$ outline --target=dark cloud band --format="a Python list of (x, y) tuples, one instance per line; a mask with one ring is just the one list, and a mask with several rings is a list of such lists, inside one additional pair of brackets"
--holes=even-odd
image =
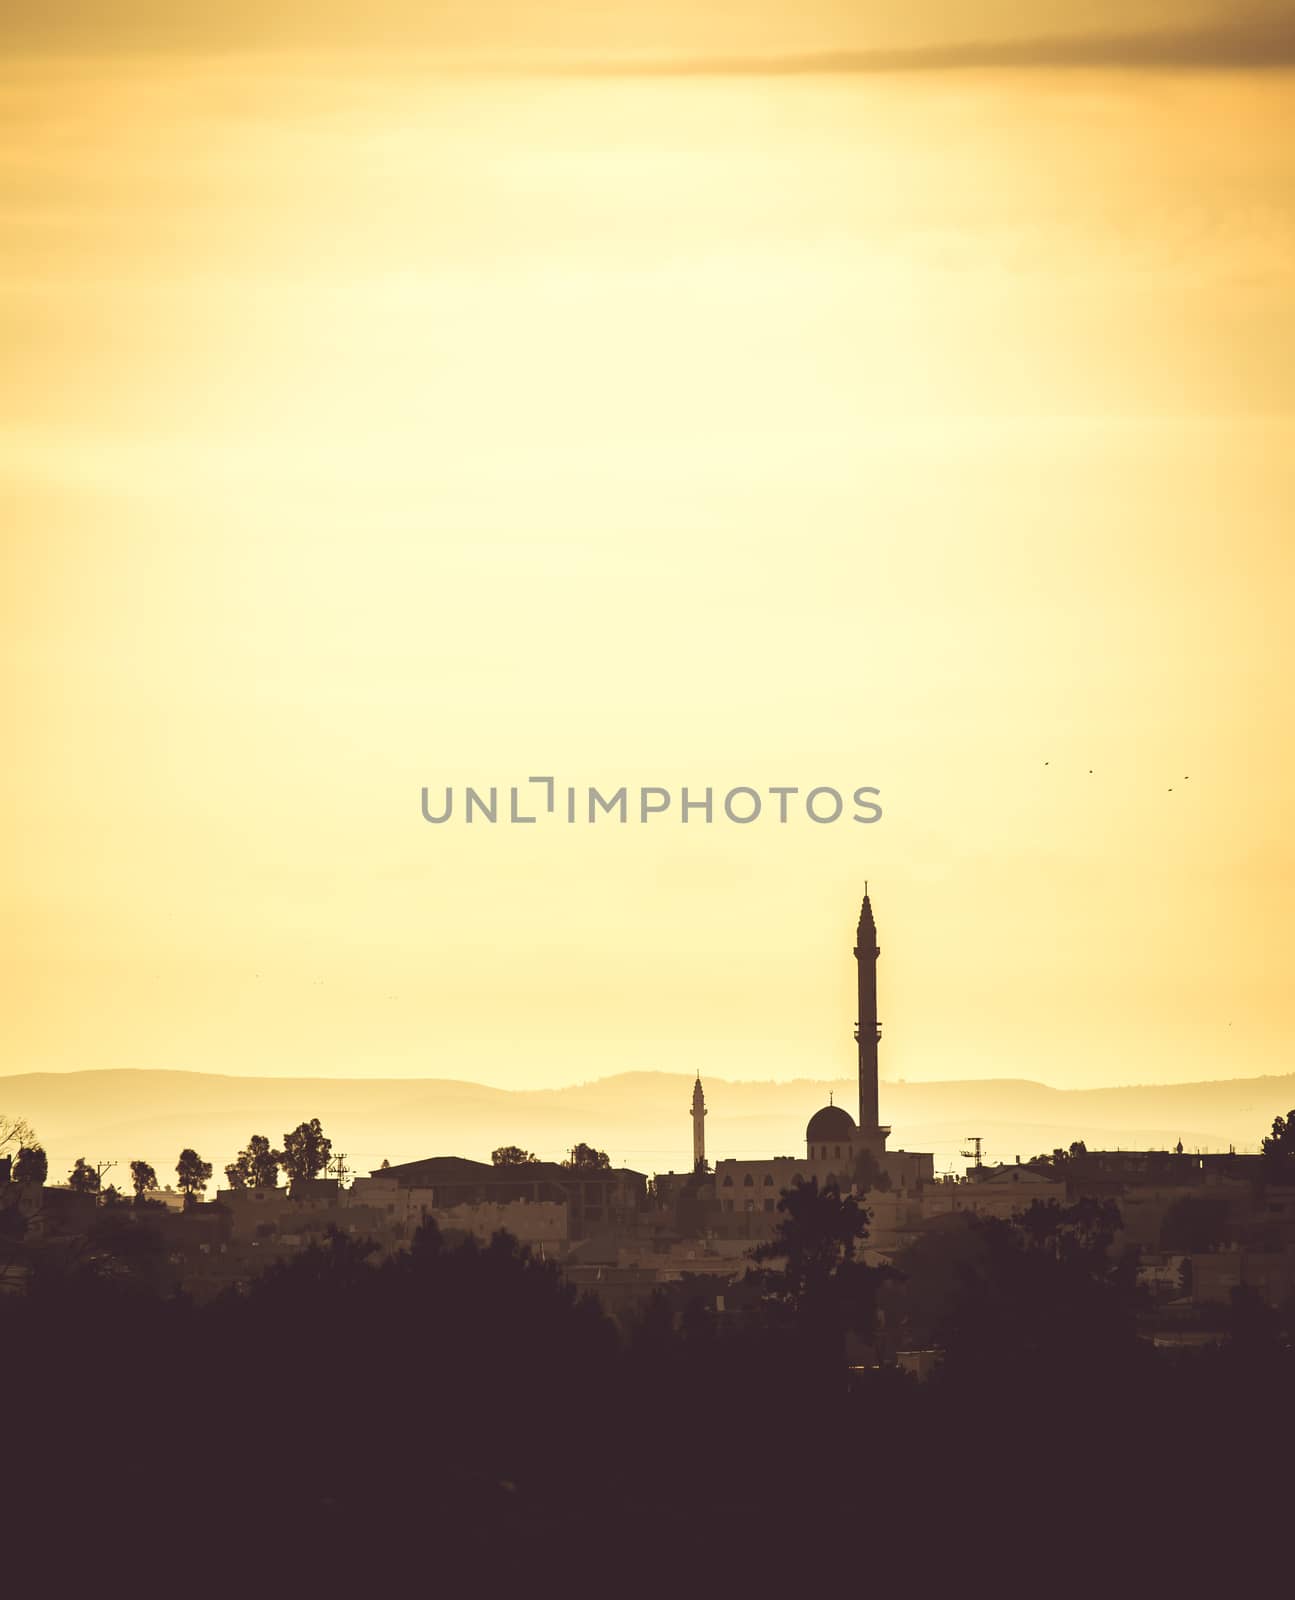
[(1239, 19), (1196, 28), (976, 41), (913, 48), (839, 51), (752, 56), (606, 61), (545, 69), (562, 75), (645, 77), (732, 77), (890, 74), (1004, 68), (1159, 70), (1279, 70), (1295, 66), (1295, 16)]
[(118, 53), (216, 55), (305, 51), (325, 56), (340, 52), (358, 64), (399, 63), (410, 71), (441, 70), (591, 78), (775, 77), (928, 73), (983, 69), (1056, 69), (1257, 71), (1295, 68), (1295, 0), (1268, 0), (1266, 6), (1193, 23), (1130, 31), (1103, 29), (1052, 35), (953, 41), (912, 46), (745, 53), (607, 54), (565, 55), (556, 39), (546, 44), (544, 26), (525, 27), (525, 6), (513, 17), (514, 29), (490, 24), (489, 7), (470, 25), (425, 12), (412, 0), (392, 0), (362, 7), (340, 0), (286, 0), (275, 9), (255, 0), (198, 1), (179, 7), (171, 0), (73, 0), (54, 8), (44, 0), (8, 0), (0, 57)]

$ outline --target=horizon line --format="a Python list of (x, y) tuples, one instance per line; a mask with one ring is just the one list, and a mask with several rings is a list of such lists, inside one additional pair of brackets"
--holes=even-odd
[[(506, 1095), (560, 1093), (633, 1077), (676, 1077), (690, 1084), (698, 1074), (704, 1086), (708, 1081), (739, 1087), (788, 1088), (803, 1084), (853, 1084), (856, 1078), (849, 1072), (779, 1078), (732, 1078), (719, 1073), (703, 1074), (694, 1066), (679, 1069), (631, 1068), (559, 1084), (504, 1086), (478, 1079), (431, 1075), (355, 1076), (342, 1073), (293, 1073), (223, 1072), (194, 1067), (97, 1067), (0, 1069), (0, 1083), (21, 1078), (122, 1074), (187, 1076), (232, 1082), (291, 1083), (315, 1082), (373, 1086), (402, 1084), (459, 1086)], [(983, 1076), (960, 1078), (881, 1078), (881, 1086), (893, 1089), (926, 1088), (995, 1084), (1036, 1087), (1060, 1094), (1083, 1094), (1110, 1090), (1191, 1088), (1209, 1085), (1278, 1082), (1295, 1079), (1295, 1068), (1288, 1072), (1243, 1074), (1230, 1076), (1152, 1081), (1126, 1081), (1066, 1086), (1031, 1077)]]

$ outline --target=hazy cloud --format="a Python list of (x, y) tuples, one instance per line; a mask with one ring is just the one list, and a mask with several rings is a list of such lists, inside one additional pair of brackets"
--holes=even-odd
[(824, 51), (752, 56), (700, 56), (689, 58), (588, 63), (549, 70), (584, 76), (705, 76), (726, 77), (876, 74), (965, 70), (983, 68), (1149, 70), (1276, 70), (1295, 66), (1295, 14), (1285, 15), (1246, 15), (1194, 27), (970, 41), (905, 48)]
[[(1260, 69), (1295, 66), (1295, 2), (1283, 0), (1073, 0), (1040, 7), (1028, 0), (916, 0), (900, 9), (851, 0), (624, 0), (598, 6), (575, 0), (558, 7), (532, 0), (282, 0), (184, 0), (6, 0), (0, 52), (11, 57), (283, 51), (386, 57), (413, 66), (435, 62), (516, 71), (591, 76), (736, 76), (932, 72), (967, 68)], [(1045, 8), (1049, 31), (1036, 33)]]

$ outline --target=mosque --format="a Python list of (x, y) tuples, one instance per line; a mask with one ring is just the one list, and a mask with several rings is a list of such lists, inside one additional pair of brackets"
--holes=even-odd
[[(858, 1051), (858, 1121), (843, 1107), (831, 1103), (815, 1112), (806, 1126), (804, 1157), (780, 1157), (756, 1161), (722, 1160), (714, 1165), (715, 1198), (723, 1212), (775, 1212), (779, 1193), (799, 1178), (837, 1185), (843, 1193), (881, 1188), (909, 1195), (934, 1177), (934, 1155), (886, 1149), (891, 1129), (880, 1122), (878, 1060), (881, 1025), (877, 1016), (877, 963), (881, 954), (872, 906), (866, 886), (853, 951), (857, 963), (858, 1009), (854, 1034)], [(704, 1161), (704, 1100), (699, 1080), (693, 1095), (694, 1164)]]

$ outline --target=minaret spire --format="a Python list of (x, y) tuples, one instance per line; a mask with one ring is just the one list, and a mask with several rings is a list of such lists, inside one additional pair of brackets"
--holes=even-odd
[(854, 952), (858, 968), (858, 1009), (855, 1035), (858, 1045), (859, 1107), (859, 1132), (866, 1139), (875, 1140), (878, 1151), (884, 1148), (889, 1129), (881, 1126), (879, 1119), (878, 1049), (882, 1029), (877, 1017), (877, 962), (880, 955), (876, 926), (866, 881)]
[(693, 1092), (691, 1115), (693, 1126), (693, 1145), (694, 1171), (700, 1171), (705, 1165), (705, 1150), (704, 1119), (707, 1114), (704, 1099), (704, 1095), (698, 1070)]

